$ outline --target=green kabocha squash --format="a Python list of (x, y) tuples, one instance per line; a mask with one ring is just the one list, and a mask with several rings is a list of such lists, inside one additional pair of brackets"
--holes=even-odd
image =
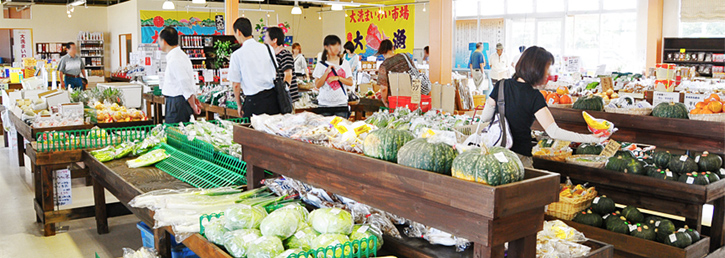
[(602, 98), (598, 96), (592, 95), (587, 96), (578, 98), (576, 102), (573, 103), (572, 108), (575, 109), (583, 110), (598, 111), (603, 111), (604, 107), (604, 102)]
[(691, 237), (687, 233), (683, 232), (675, 232), (665, 237), (665, 238), (663, 243), (669, 245), (674, 246), (680, 248), (684, 248), (692, 244), (693, 243)]
[(576, 214), (576, 216), (571, 220), (578, 223), (595, 227), (601, 227), (603, 223), (603, 220), (601, 216), (591, 212), (591, 210), (586, 210), (588, 211), (583, 211)]
[(397, 162), (397, 154), (400, 148), (406, 143), (414, 139), (415, 137), (412, 133), (406, 130), (389, 129), (383, 128), (384, 129), (379, 129), (372, 132), (366, 137), (363, 143), (363, 153), (367, 156), (393, 162)]
[(706, 151), (701, 154), (701, 155), (696, 157), (695, 160), (697, 162), (699, 169), (699, 171), (717, 171), (720, 167), (721, 169), (723, 161), (722, 158), (718, 155), (714, 154), (710, 154), (710, 153)]
[(585, 144), (587, 143), (580, 145), (576, 150), (575, 154), (582, 155), (600, 155), (603, 150), (604, 150), (604, 146), (603, 146), (599, 144)]
[(648, 225), (651, 228), (656, 228), (655, 225), (657, 222), (661, 220), (662, 219), (656, 216), (646, 216), (643, 223), (644, 225)]
[(653, 158), (650, 156), (645, 156), (645, 157), (641, 159), (647, 166), (652, 166), (656, 165), (654, 163), (654, 158)]
[(594, 212), (598, 214), (608, 214), (614, 212), (615, 212), (616, 209), (615, 204), (613, 200), (603, 195), (603, 196), (596, 197), (592, 202), (591, 209)]
[(629, 160), (622, 157), (613, 157), (609, 158), (605, 166), (605, 169), (614, 171), (623, 172), (627, 165)]
[(617, 219), (610, 220), (607, 224), (606, 227), (607, 230), (623, 234), (628, 234), (629, 232), (629, 223), (627, 222), (625, 217), (622, 216)]
[(691, 237), (692, 243), (695, 243), (701, 240), (701, 236), (699, 232), (695, 230), (691, 229), (686, 225), (685, 226), (685, 227), (680, 229), (679, 232), (684, 232), (688, 234)]
[(627, 159), (635, 159), (637, 158), (635, 154), (631, 151), (627, 150), (620, 150), (615, 153), (614, 157), (621, 157)]
[(701, 185), (705, 185), (709, 184), (709, 180), (708, 180), (707, 176), (702, 176), (696, 172), (694, 173), (689, 173), (681, 175), (678, 179), (679, 182), (682, 182), (688, 184)]
[(635, 207), (630, 205), (631, 206), (627, 206), (622, 210), (622, 214), (629, 222), (636, 223), (640, 223), (644, 221), (644, 217), (642, 213)]
[(667, 180), (674, 181), (678, 181), (678, 175), (668, 170), (662, 171), (660, 169), (659, 173), (657, 173), (651, 176), (652, 177)]
[(647, 225), (642, 225), (638, 223), (639, 224), (636, 224), (637, 228), (631, 231), (630, 234), (632, 236), (648, 240), (654, 241), (656, 238), (655, 230)]
[(680, 103), (675, 103), (669, 102), (671, 103), (661, 103), (653, 108), (652, 115), (656, 117), (671, 118), (688, 119), (688, 112), (687, 108), (684, 104)]
[(475, 148), (467, 151), (456, 157), (453, 161), (451, 169), (453, 176), (459, 178), (495, 186), (519, 181), (523, 179), (524, 175), (524, 168), (522, 163), (516, 154), (504, 148), (498, 147), (493, 147), (489, 149)]
[(673, 156), (670, 161), (668, 167), (673, 172), (680, 174), (684, 174), (698, 171), (698, 164), (693, 159), (686, 155), (682, 155), (680, 156)]
[(658, 175), (663, 170), (655, 166), (651, 165), (645, 167), (646, 175), (652, 177), (654, 177)]
[(644, 162), (636, 159), (629, 159), (626, 164), (623, 171), (625, 173), (640, 175), (646, 175), (646, 172), (644, 168), (645, 164)]
[(427, 138), (420, 138), (408, 142), (398, 151), (397, 160), (397, 164), (447, 175), (451, 175), (451, 167), (454, 159), (457, 155), (457, 151), (450, 146), (444, 143), (430, 143)]
[(655, 222), (655, 227), (657, 230), (656, 232), (657, 238), (656, 238), (658, 242), (664, 242), (666, 237), (674, 232), (675, 232), (675, 226), (670, 220), (664, 219), (660, 219), (659, 221)]
[(701, 174), (708, 178), (709, 182), (709, 183), (713, 183), (719, 181), (721, 179), (717, 174), (710, 172), (702, 172)]
[(605, 225), (612, 220), (618, 219), (621, 215), (622, 214), (618, 211), (610, 213), (609, 213), (602, 216), (603, 222), (603, 226), (607, 226)]
[(668, 166), (672, 156), (669, 151), (656, 151), (653, 155), (653, 160), (654, 158), (655, 165), (661, 168), (668, 168)]

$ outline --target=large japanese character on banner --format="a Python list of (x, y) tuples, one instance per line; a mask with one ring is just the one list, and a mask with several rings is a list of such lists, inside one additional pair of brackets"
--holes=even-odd
[(393, 41), (395, 49), (406, 49), (406, 40), (407, 38), (405, 34), (405, 29), (398, 29), (393, 35)]

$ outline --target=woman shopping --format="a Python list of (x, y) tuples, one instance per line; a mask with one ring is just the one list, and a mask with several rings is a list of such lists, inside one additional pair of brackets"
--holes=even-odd
[[(382, 41), (378, 50), (378, 55), (383, 55), (384, 59), (383, 63), (380, 65), (378, 73), (378, 83), (380, 86), (383, 103), (388, 107), (388, 97), (398, 94), (395, 92), (389, 92), (389, 85), (388, 72), (401, 73), (405, 72), (410, 74), (414, 70), (418, 71), (413, 61), (407, 54), (403, 53), (395, 54), (393, 42), (387, 39)], [(431, 88), (423, 86), (421, 92), (423, 95), (427, 95)]]
[(341, 42), (340, 38), (334, 35), (327, 35), (323, 41), (324, 49), (319, 62), (312, 74), (315, 79), (315, 87), (319, 89), (318, 102), (319, 107), (326, 110), (320, 114), (327, 116), (338, 116), (347, 119), (351, 113), (348, 104), (348, 94), (353, 94), (348, 92), (346, 88), (353, 84), (352, 73), (349, 62), (340, 57), (341, 51)]
[(350, 65), (351, 70), (353, 74), (353, 79), (357, 81), (357, 75), (359, 71), (360, 67), (360, 57), (353, 51), (355, 51), (355, 47), (353, 43), (349, 41), (345, 43), (344, 48), (344, 58)]
[(292, 46), (292, 52), (294, 60), (294, 72), (296, 77), (305, 80), (309, 77), (309, 72), (306, 59), (302, 54), (301, 45), (298, 43), (293, 43)]
[(499, 81), (494, 87), (486, 103), (482, 116), (483, 121), (490, 121), (497, 110), (497, 101), (499, 97), (499, 88), (503, 86), (505, 117), (513, 139), (511, 150), (517, 154), (526, 167), (532, 167), (532, 150), (531, 127), (535, 119), (543, 127), (548, 135), (555, 139), (584, 143), (599, 143), (607, 139), (599, 135), (575, 133), (559, 128), (546, 104), (544, 97), (536, 88), (546, 85), (550, 65), (554, 65), (554, 56), (544, 48), (532, 46), (522, 53), (520, 61), (516, 64), (515, 73), (512, 78)]

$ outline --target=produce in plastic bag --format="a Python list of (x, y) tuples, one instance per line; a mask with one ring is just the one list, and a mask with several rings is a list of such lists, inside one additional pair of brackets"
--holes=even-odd
[(161, 161), (169, 157), (165, 149), (156, 149), (141, 156), (133, 160), (128, 160), (126, 163), (129, 168), (136, 168), (140, 167), (149, 166)]
[(113, 146), (108, 146), (101, 149), (95, 150), (90, 152), (90, 154), (101, 162), (105, 162), (113, 160), (115, 156), (115, 147)]
[(543, 230), (537, 233), (537, 238), (548, 239), (559, 239), (568, 241), (573, 242), (581, 243), (587, 241), (587, 240), (584, 234), (571, 227), (567, 225), (563, 222), (559, 220), (555, 220), (551, 221), (545, 221), (544, 223)]
[(537, 233), (537, 258), (581, 257), (587, 255), (591, 249), (590, 247), (580, 244), (587, 241), (583, 234), (559, 220), (552, 221), (545, 221), (544, 224), (543, 230)]
[(159, 257), (154, 249), (145, 247), (141, 247), (140, 249), (136, 251), (132, 249), (128, 248), (123, 248), (123, 258), (157, 258)]
[(617, 131), (618, 129), (614, 127), (614, 124), (606, 120), (602, 119), (598, 119), (593, 117), (585, 111), (582, 111), (582, 114), (587, 124), (589, 131), (595, 134), (600, 135), (603, 137), (610, 137), (613, 133)]
[[(303, 252), (305, 251), (301, 249), (289, 249), (281, 253), (275, 257), (273, 258), (285, 258), (292, 257), (292, 258), (296, 257), (301, 258), (305, 258), (304, 255), (298, 255)], [(293, 254), (297, 256), (292, 256)]]
[[(353, 251), (350, 246), (344, 245), (350, 241), (348, 236), (340, 234), (322, 234), (313, 240), (312, 249), (316, 250), (320, 248), (325, 248), (330, 247), (330, 250), (326, 250), (325, 257), (331, 258), (346, 257), (350, 255)], [(343, 245), (344, 249), (339, 248), (341, 247), (332, 248), (339, 245)], [(323, 254), (319, 254), (317, 256), (319, 257)]]
[[(354, 225), (352, 234), (349, 236), (351, 241), (357, 240), (359, 241), (363, 241), (363, 239), (370, 241), (371, 236), (377, 238), (377, 243), (376, 250), (380, 250), (383, 244), (382, 232), (378, 229), (373, 226), (369, 225)], [(363, 242), (362, 242), (359, 247), (356, 244), (354, 247), (359, 250), (359, 248), (363, 249), (366, 249), (369, 242)]]
[(304, 207), (298, 203), (292, 203), (286, 205), (279, 209), (279, 210), (283, 210), (287, 209), (292, 210), (298, 213), (298, 218), (300, 219), (300, 223), (307, 223), (309, 215), (309, 211)]
[(298, 248), (307, 251), (311, 249), (312, 243), (316, 237), (321, 235), (311, 227), (303, 223), (303, 227), (299, 230), (290, 237), (284, 241), (284, 246), (287, 248)]
[(261, 231), (264, 236), (273, 236), (278, 237), (283, 240), (288, 238), (294, 234), (297, 230), (302, 219), (299, 212), (295, 210), (291, 209), (278, 209), (267, 216), (261, 221), (260, 228)]
[(249, 258), (274, 258), (285, 250), (284, 249), (282, 242), (278, 237), (270, 236), (263, 236), (258, 238), (248, 245), (247, 256)]
[(224, 240), (224, 236), (228, 231), (224, 226), (222, 218), (213, 218), (209, 223), (205, 225), (204, 229), (204, 234), (209, 241), (218, 245), (223, 245), (225, 241)]
[(224, 236), (224, 246), (227, 251), (233, 256), (237, 258), (242, 258), (248, 255), (248, 250), (251, 244), (256, 240), (262, 237), (260, 231), (256, 229), (238, 229), (240, 230), (231, 231), (227, 232)]
[(309, 221), (313, 228), (317, 231), (323, 234), (341, 234), (348, 235), (352, 233), (353, 223), (352, 217), (350, 213), (344, 210), (337, 208), (324, 208), (315, 210), (310, 214)]
[(133, 151), (135, 143), (131, 142), (124, 142), (116, 147), (115, 156), (112, 158), (117, 159), (119, 159), (124, 157), (128, 155)]
[(225, 212), (224, 221), (225, 219), (225, 227), (230, 230), (243, 229), (258, 229), (263, 219), (268, 215), (265, 209), (261, 207), (256, 206), (242, 205), (235, 205), (228, 208)]

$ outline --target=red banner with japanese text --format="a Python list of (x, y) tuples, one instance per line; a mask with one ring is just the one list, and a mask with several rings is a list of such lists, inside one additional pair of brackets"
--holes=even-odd
[(392, 6), (381, 8), (372, 8), (345, 10), (346, 14), (345, 31), (346, 29), (346, 41), (350, 41), (354, 43), (356, 48), (356, 53), (361, 53), (367, 56), (374, 55), (377, 51), (382, 40), (389, 39), (394, 43), (396, 53), (412, 53), (414, 46), (415, 5), (408, 5)]

